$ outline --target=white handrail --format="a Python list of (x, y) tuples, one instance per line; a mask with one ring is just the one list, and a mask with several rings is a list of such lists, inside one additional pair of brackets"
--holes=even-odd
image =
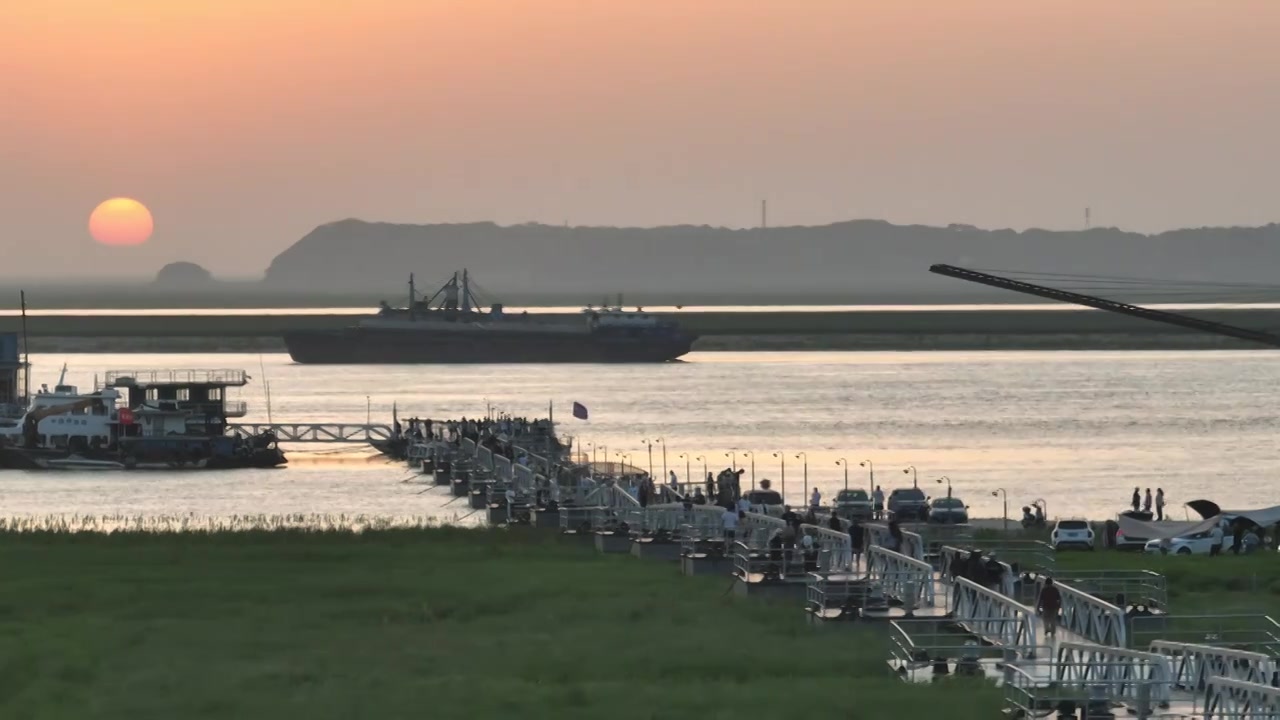
[(1195, 692), (1205, 690), (1211, 677), (1219, 677), (1237, 681), (1270, 685), (1275, 682), (1277, 675), (1277, 662), (1269, 656), (1261, 653), (1205, 645), (1156, 640), (1151, 643), (1150, 652), (1168, 657), (1171, 661), (1174, 671), (1173, 682), (1176, 687)]
[(879, 546), (872, 546), (867, 553), (867, 577), (881, 586), (885, 594), (896, 598), (911, 608), (935, 605), (936, 598), (932, 565)]
[(1203, 716), (1204, 720), (1274, 719), (1280, 716), (1280, 689), (1271, 685), (1244, 681), (1212, 675), (1207, 682), (1205, 707)]
[(1030, 648), (1031, 657), (1037, 651), (1038, 637), (1038, 620), (1033, 609), (1002, 594), (981, 586), (965, 578), (959, 578), (951, 585), (950, 606), (955, 621), (971, 632), (984, 638), (995, 645), (1012, 648)]

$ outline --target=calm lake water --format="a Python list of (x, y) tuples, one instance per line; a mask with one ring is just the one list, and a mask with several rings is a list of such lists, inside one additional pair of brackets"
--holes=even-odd
[[(931, 495), (946, 491), (935, 479), (945, 475), (976, 517), (999, 517), (1003, 509), (993, 490), (1007, 489), (1011, 516), (1036, 497), (1047, 500), (1050, 515), (1107, 517), (1126, 503), (1134, 486), (1164, 488), (1174, 517), (1182, 517), (1182, 502), (1205, 496), (1232, 508), (1280, 505), (1273, 472), (1279, 466), (1280, 358), (1271, 351), (1167, 352), (694, 353), (684, 363), (638, 366), (300, 366), (284, 355), (95, 355), (33, 356), (33, 383), (55, 383), (62, 362), (69, 362), (68, 381), (87, 387), (105, 370), (222, 367), (247, 369), (254, 381), (239, 394), (252, 408), (246, 421), (266, 420), (263, 378), (269, 383), (275, 421), (318, 422), (389, 422), (394, 401), (403, 417), (483, 416), (488, 404), (517, 415), (544, 415), (552, 401), (562, 434), (574, 436), (601, 457), (629, 453), (632, 465), (649, 466), (644, 440), (665, 441), (667, 467), (700, 476), (704, 462), (713, 471), (736, 463), (779, 485), (782, 475), (779, 455), (786, 455), (786, 494), (797, 503), (802, 498), (805, 457), (809, 482), (829, 496), (845, 484), (839, 459), (848, 458), (850, 486), (866, 487), (869, 477), (859, 461), (873, 460), (877, 482), (887, 489), (911, 484), (910, 465)], [(372, 457), (362, 448), (315, 445), (292, 447), (290, 467), (281, 470), (193, 473), (0, 473), (0, 515), (94, 514), (215, 516), (302, 513), (458, 518), (469, 512), (437, 490), (426, 491), (401, 465)], [(589, 407), (589, 422), (570, 417), (573, 400)], [(654, 468), (663, 470), (662, 444), (653, 445)]]

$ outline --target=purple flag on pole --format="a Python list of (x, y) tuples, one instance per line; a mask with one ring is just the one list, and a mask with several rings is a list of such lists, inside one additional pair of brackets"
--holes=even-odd
[(588, 411), (586, 407), (578, 402), (574, 402), (572, 408), (572, 415), (576, 418), (582, 420), (588, 420)]

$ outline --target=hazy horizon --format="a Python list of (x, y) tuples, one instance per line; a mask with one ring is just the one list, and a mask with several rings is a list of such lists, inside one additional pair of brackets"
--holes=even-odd
[[(150, 276), (167, 261), (192, 260), (224, 279), (255, 279), (275, 256), (317, 226), (350, 217), (397, 223), (491, 222), (636, 227), (671, 225), (755, 226), (767, 198), (771, 225), (818, 225), (857, 218), (926, 225), (969, 224), (984, 228), (1079, 230), (1090, 206), (1093, 224), (1147, 233), (1186, 227), (1263, 225), (1276, 220), (1270, 178), (1280, 153), (1271, 120), (1280, 108), (1280, 5), (1271, 2), (991, 0), (961, 2), (810, 0), (801, 12), (784, 0), (517, 1), (347, 0), (50, 0), (8, 8), (0, 36), (0, 91), (6, 99), (6, 130), (0, 136), (0, 211), (9, 219), (3, 279), (92, 276), (107, 280)], [(146, 202), (155, 217), (155, 236), (140, 248), (101, 248), (86, 233), (87, 216), (98, 202), (120, 194)]]

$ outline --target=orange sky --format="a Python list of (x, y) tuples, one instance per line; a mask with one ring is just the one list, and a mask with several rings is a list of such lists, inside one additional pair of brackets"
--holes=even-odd
[[(0, 39), (0, 210), (7, 221), (5, 275), (103, 272), (149, 274), (169, 259), (193, 259), (226, 276), (259, 274), (271, 257), (319, 223), (350, 216), (398, 221), (531, 221), (647, 225), (684, 222), (742, 226), (757, 222), (759, 198), (769, 197), (772, 224), (819, 223), (861, 216), (935, 224), (965, 222), (992, 227), (1077, 227), (1088, 204), (1097, 222), (1142, 230), (1280, 220), (1274, 197), (1280, 157), (1280, 4), (1271, 0), (893, 0), (181, 0), (44, 0), (6, 9)], [(115, 194), (139, 197), (156, 215), (156, 236), (145, 248), (125, 251), (92, 248), (84, 226), (95, 204)]]

